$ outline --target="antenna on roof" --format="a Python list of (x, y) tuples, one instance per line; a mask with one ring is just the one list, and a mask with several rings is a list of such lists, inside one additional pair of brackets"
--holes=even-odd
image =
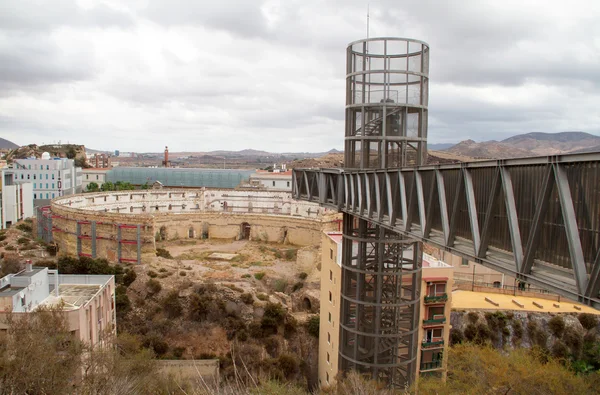
[(368, 40), (369, 38), (369, 21), (370, 17), (369, 12), (370, 5), (368, 2), (367, 15), (367, 24), (366, 26), (367, 30), (367, 34), (366, 36)]

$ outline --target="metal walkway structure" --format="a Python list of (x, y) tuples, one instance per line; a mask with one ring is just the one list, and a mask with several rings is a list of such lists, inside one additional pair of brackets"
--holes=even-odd
[(415, 380), (418, 344), (422, 241), (486, 266), (594, 307), (600, 309), (600, 154), (567, 155), (520, 159), (485, 161), (446, 165), (426, 165), (427, 151), (429, 45), (421, 41), (397, 38), (372, 38), (351, 43), (347, 49), (344, 169), (295, 169), (293, 173), (294, 198), (317, 203), (344, 212), (340, 317), (339, 369), (343, 371), (354, 369), (398, 388)]
[(294, 198), (314, 202), (366, 220), (389, 230), (426, 242), (483, 265), (599, 309), (600, 307), (600, 153), (478, 162), (371, 171), (326, 169), (316, 170), (294, 170)]

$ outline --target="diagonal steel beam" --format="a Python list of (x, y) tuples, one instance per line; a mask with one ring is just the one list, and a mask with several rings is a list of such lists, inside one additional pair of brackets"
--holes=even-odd
[(407, 196), (406, 189), (405, 180), (403, 172), (398, 172), (399, 190), (400, 205), (402, 217), (403, 225), (403, 230), (406, 231), (407, 229)]
[(426, 223), (425, 202), (423, 189), (423, 185), (421, 173), (416, 170), (414, 172), (414, 179), (416, 190), (417, 196), (417, 200), (419, 215), (421, 231), (423, 235), (425, 235)]
[(492, 228), (492, 225), (494, 221), (492, 217), (496, 209), (501, 187), (500, 176), (499, 171), (496, 171), (494, 177), (488, 200), (483, 226), (481, 230), (481, 240), (479, 249), (477, 252), (477, 257), (481, 258), (485, 258), (486, 256), (490, 240), (490, 236)]
[(567, 175), (563, 165), (557, 164), (553, 164), (554, 169), (563, 218), (564, 225), (568, 243), (571, 262), (574, 272), (576, 282), (580, 292), (583, 293), (587, 288), (587, 281), (588, 283), (585, 261), (577, 224), (575, 211)]
[(439, 204), (440, 208), (442, 228), (443, 230), (445, 243), (448, 243), (450, 231), (449, 230), (449, 223), (448, 210), (446, 198), (445, 186), (445, 182), (442, 174), (439, 169), (435, 169), (435, 175), (437, 184)]
[(543, 221), (548, 210), (549, 202), (554, 183), (553, 169), (551, 165), (547, 165), (542, 181), (542, 185), (536, 204), (536, 209), (532, 223), (529, 232), (528, 242), (527, 242), (520, 274), (529, 275), (533, 266), (533, 262), (539, 241)]
[(466, 201), (467, 205), (470, 222), (470, 226), (473, 240), (474, 254), (477, 255), (480, 248), (480, 235), (475, 196), (472, 177), (471, 172), (467, 169), (462, 169), (463, 176), (463, 180), (465, 188)]
[(461, 201), (464, 194), (464, 180), (459, 173), (457, 189), (455, 194), (450, 222), (449, 233), (447, 243), (448, 246), (454, 246), (456, 234), (457, 222), (458, 224), (459, 206)]
[(517, 271), (520, 271), (523, 263), (523, 248), (518, 219), (518, 215), (516, 206), (513, 186), (510, 174), (506, 167), (501, 167), (500, 172), (501, 178), (505, 201), (505, 206), (508, 220), (510, 237)]
[(387, 198), (388, 206), (387, 204), (388, 210), (389, 224), (394, 225), (396, 220), (395, 207), (395, 200), (399, 194), (393, 193), (392, 188), (392, 182), (391, 175), (387, 171), (385, 175), (386, 185)]

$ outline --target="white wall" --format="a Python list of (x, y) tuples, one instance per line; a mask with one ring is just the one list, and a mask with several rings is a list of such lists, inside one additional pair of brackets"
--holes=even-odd
[[(23, 312), (30, 311), (36, 308), (42, 301), (48, 297), (49, 293), (49, 288), (48, 269), (44, 268), (32, 276), (13, 276), (11, 279), (11, 287), (24, 287), (24, 289), (13, 296), (13, 312)], [(23, 295), (25, 298), (25, 305), (21, 303)]]

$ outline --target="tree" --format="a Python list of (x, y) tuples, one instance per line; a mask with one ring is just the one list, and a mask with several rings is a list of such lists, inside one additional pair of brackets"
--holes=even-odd
[(115, 189), (115, 187), (113, 183), (109, 181), (107, 181), (103, 183), (101, 189), (103, 191), (114, 191)]
[(66, 154), (67, 158), (70, 159), (75, 159), (77, 153), (74, 147), (72, 146), (71, 146), (67, 149)]
[(97, 192), (100, 190), (99, 185), (95, 182), (90, 182), (87, 186), (86, 188), (88, 192)]

